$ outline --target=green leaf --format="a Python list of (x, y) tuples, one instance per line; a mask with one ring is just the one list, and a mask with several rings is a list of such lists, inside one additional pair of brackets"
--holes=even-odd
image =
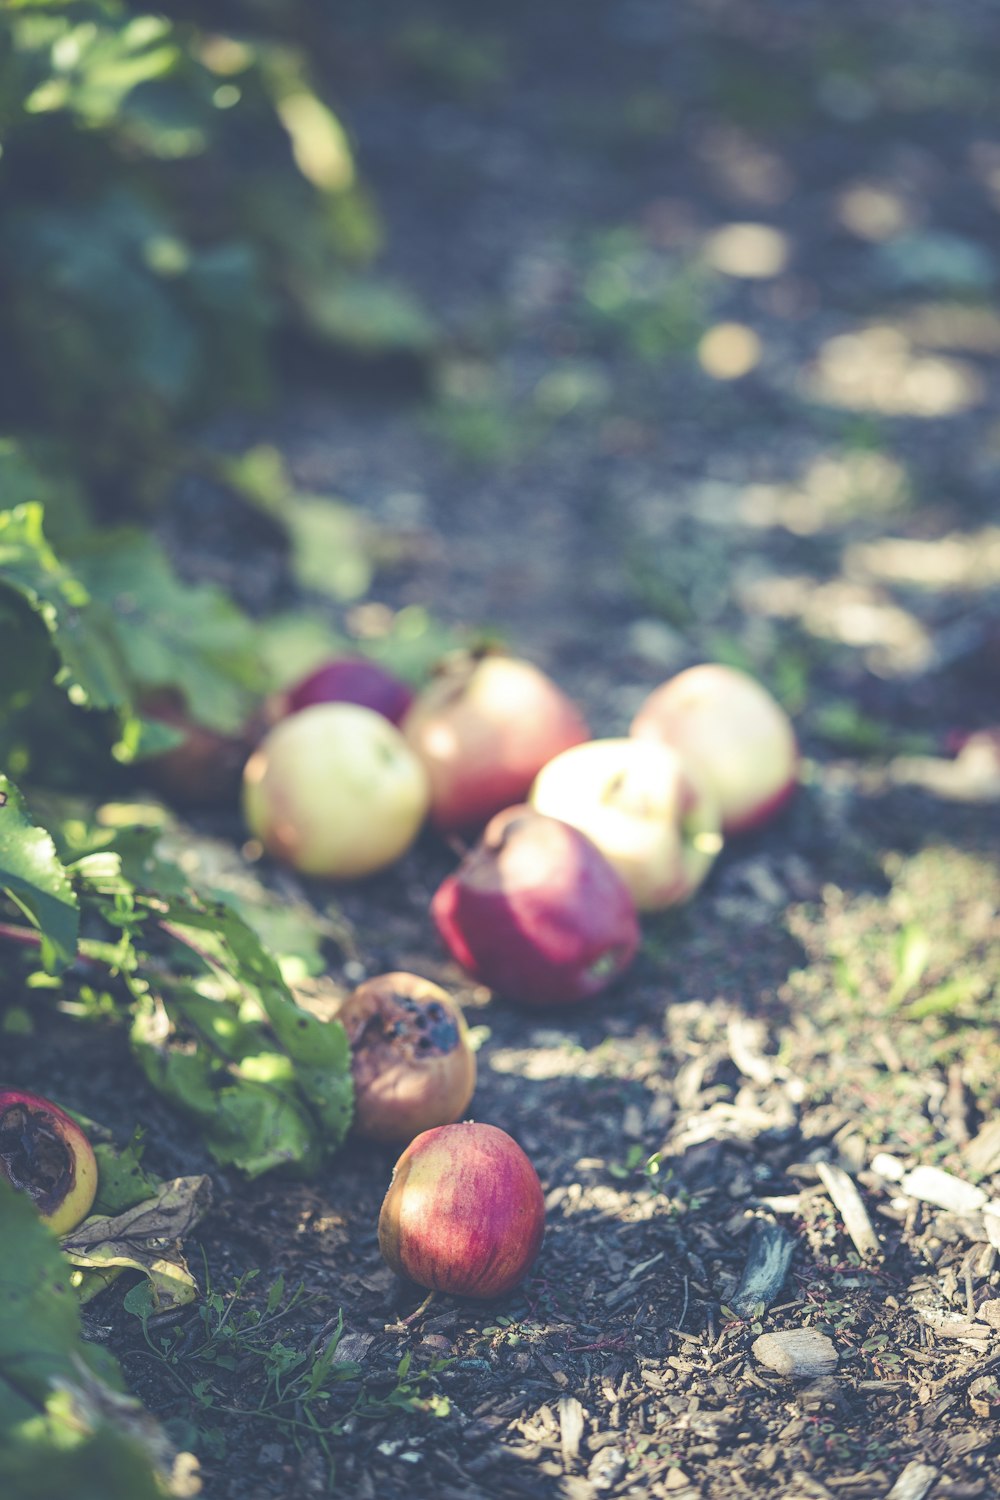
[(42, 937), (42, 957), (47, 973), (57, 973), (69, 966), (76, 954), (79, 925), (78, 901), (65, 869), (58, 859), (51, 836), (31, 821), (19, 791), (7, 777), (0, 773), (0, 886), (39, 929)]

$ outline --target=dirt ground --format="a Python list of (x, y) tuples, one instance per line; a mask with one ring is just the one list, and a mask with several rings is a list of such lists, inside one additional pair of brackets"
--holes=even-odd
[[(259, 1304), (278, 1275), (309, 1293), (275, 1328), (293, 1350), (327, 1338), (342, 1308), (343, 1393), (329, 1410), (335, 1493), (355, 1497), (667, 1496), (937, 1499), (995, 1495), (1000, 1403), (1000, 1232), (975, 1197), (947, 1208), (893, 1183), (891, 1167), (938, 1166), (1000, 1198), (997, 760), (953, 757), (962, 733), (1000, 723), (999, 369), (1000, 37), (990, 5), (767, 3), (515, 3), (495, 10), (354, 0), (316, 43), (388, 231), (384, 269), (421, 297), (439, 325), (441, 352), (418, 390), (379, 365), (293, 391), (265, 427), (233, 418), (221, 443), (276, 442), (299, 482), (360, 506), (384, 542), (371, 591), (347, 622), (364, 631), (409, 605), (457, 628), (490, 628), (549, 670), (585, 707), (595, 734), (622, 733), (648, 689), (685, 664), (722, 655), (756, 670), (792, 708), (803, 746), (802, 789), (786, 813), (759, 835), (731, 843), (689, 907), (646, 921), (640, 959), (613, 995), (578, 1012), (527, 1013), (468, 986), (433, 936), (427, 904), (455, 854), (429, 837), (398, 867), (361, 887), (304, 891), (322, 912), (334, 901), (353, 932), (317, 995), (404, 967), (447, 984), (482, 1037), (474, 1115), (512, 1132), (536, 1163), (547, 1196), (548, 1230), (540, 1260), (520, 1291), (486, 1306), (440, 1297), (408, 1324), (422, 1297), (382, 1266), (374, 1229), (393, 1153), (351, 1145), (319, 1181), (243, 1183), (212, 1168), (193, 1132), (139, 1085), (122, 1033), (109, 1022), (69, 1103), (147, 1125), (149, 1164), (161, 1172), (211, 1171), (216, 1203), (198, 1235), (211, 1285), (223, 1293), (256, 1268), (239, 1306)], [(315, 1434), (254, 1412), (263, 1392), (260, 1362), (199, 1368), (192, 1311), (170, 1366), (155, 1359), (110, 1294), (89, 1310), (141, 1397), (200, 1458), (208, 1500), (324, 1495), (330, 1466)], [(229, 498), (193, 484), (177, 496), (164, 529), (188, 575), (221, 579), (254, 610), (292, 601), (286, 558)], [(805, 1328), (828, 1336), (831, 1360), (796, 1378), (762, 1362), (759, 1336)], [(844, 1224), (843, 1173), (856, 1185), (879, 1248), (866, 1258)], [(14, 1038), (23, 1085), (52, 1087), (50, 1058)], [(743, 1279), (767, 1248), (789, 1268), (764, 1297)], [(222, 812), (200, 826), (240, 840), (237, 822)]]

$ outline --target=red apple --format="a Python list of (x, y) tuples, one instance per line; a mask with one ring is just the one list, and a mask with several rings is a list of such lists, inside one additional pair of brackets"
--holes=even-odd
[(566, 822), (540, 814), (525, 804), (505, 809), (489, 822), (480, 840), (434, 894), (431, 909), (437, 928), (452, 955), (471, 975), (516, 1001), (529, 1005), (565, 1005), (588, 999), (609, 986), (631, 963), (641, 938), (635, 904), (625, 882), (591, 840)]
[(338, 878), (357, 878), (384, 868), (403, 855), (417, 836), (427, 811), (429, 791), (424, 767), (395, 727), (374, 710), (348, 703), (328, 703), (306, 708), (273, 726), (244, 769), (244, 810), (248, 826), (269, 852), (306, 874)]
[(529, 797), (535, 810), (575, 825), (595, 843), (626, 883), (639, 911), (657, 910), (688, 900), (704, 879), (722, 845), (716, 800), (677, 752), (654, 741), (620, 738), (593, 741), (566, 750), (541, 770)]
[(588, 728), (577, 708), (547, 675), (528, 661), (490, 651), (458, 654), (443, 661), (429, 684), (419, 694), (403, 722), (403, 733), (428, 770), (431, 786), (431, 822), (441, 831), (458, 833), (479, 830), (493, 814), (524, 799), (538, 770), (559, 751), (588, 739)]
[(724, 832), (732, 834), (756, 827), (768, 820), (789, 800), (797, 784), (799, 755), (795, 733), (787, 714), (762, 685), (745, 672), (720, 664), (703, 664), (682, 672), (653, 691), (640, 708), (629, 731), (635, 737), (660, 741), (674, 747), (702, 772), (719, 799)]
[(476, 1062), (462, 1012), (443, 989), (429, 981), (407, 972), (391, 972), (366, 981), (348, 997), (337, 1014), (351, 1045), (355, 1101), (354, 1130), (359, 1135), (379, 1142), (406, 1142), (424, 1130), (461, 1119), (472, 1097), (476, 1081)]
[(493, 1125), (465, 1122), (437, 1127), (418, 1135), (398, 1159), (379, 1217), (378, 1235), (381, 1254), (393, 1270), (426, 1288), (470, 1297), (491, 1298), (505, 1294), (521, 1281), (539, 1253), (544, 1233), (544, 1199), (538, 1176), (524, 1152), (508, 1134)]
[(328, 660), (290, 688), (278, 701), (276, 717), (283, 717), (319, 703), (334, 702), (349, 702), (372, 709), (398, 726), (411, 705), (414, 695), (410, 687), (374, 661), (363, 657), (342, 657)]
[(33, 1200), (43, 1221), (59, 1236), (68, 1233), (86, 1218), (95, 1200), (98, 1183), (98, 1170), (94, 1152), (84, 1132), (61, 1108), (42, 1097), (12, 1088), (0, 1090), (0, 1174), (15, 1188), (26, 1193)]
[(182, 806), (205, 806), (235, 803), (239, 788), (241, 771), (252, 744), (252, 728), (242, 735), (226, 735), (200, 725), (191, 717), (182, 694), (173, 689), (163, 689), (143, 696), (140, 708), (146, 717), (181, 732), (185, 737), (180, 744), (137, 763), (137, 769), (167, 800)]

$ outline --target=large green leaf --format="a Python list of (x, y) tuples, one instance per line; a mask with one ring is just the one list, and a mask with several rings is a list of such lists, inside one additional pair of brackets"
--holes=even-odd
[(41, 933), (44, 964), (48, 972), (58, 972), (68, 966), (75, 958), (79, 925), (79, 912), (77, 899), (65, 869), (57, 857), (54, 844), (48, 832), (31, 821), (18, 788), (5, 776), (0, 773), (0, 886), (33, 921)]

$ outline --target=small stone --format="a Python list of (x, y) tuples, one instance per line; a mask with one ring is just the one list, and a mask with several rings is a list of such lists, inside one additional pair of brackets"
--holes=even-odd
[(837, 1368), (838, 1357), (836, 1349), (829, 1337), (814, 1329), (804, 1328), (762, 1335), (755, 1340), (751, 1350), (759, 1363), (779, 1374), (800, 1379), (815, 1379), (833, 1372)]

